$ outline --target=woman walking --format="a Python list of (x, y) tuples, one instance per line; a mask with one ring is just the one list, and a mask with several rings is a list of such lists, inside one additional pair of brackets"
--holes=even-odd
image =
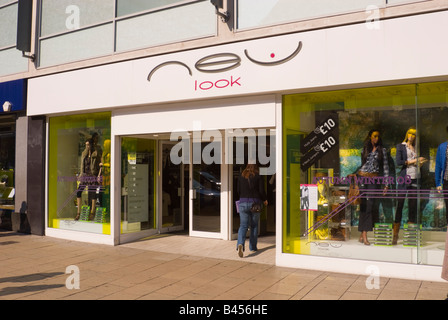
[(239, 257), (243, 257), (245, 248), (246, 233), (250, 227), (249, 247), (250, 251), (257, 251), (258, 233), (258, 224), (261, 212), (252, 210), (252, 206), (256, 204), (261, 206), (261, 202), (266, 206), (268, 203), (263, 181), (260, 176), (258, 166), (255, 164), (248, 164), (242, 173), (238, 180), (237, 190), (240, 198), (239, 203), (240, 226), (238, 232), (237, 249)]

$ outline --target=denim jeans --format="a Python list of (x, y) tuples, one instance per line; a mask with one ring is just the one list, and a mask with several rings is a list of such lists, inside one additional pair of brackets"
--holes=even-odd
[(242, 244), (244, 251), (246, 235), (249, 228), (250, 230), (249, 244), (249, 248), (252, 252), (257, 250), (258, 232), (258, 224), (260, 216), (260, 213), (251, 213), (250, 209), (252, 206), (252, 202), (240, 202), (239, 205), (240, 225), (238, 233), (237, 248), (239, 244)]

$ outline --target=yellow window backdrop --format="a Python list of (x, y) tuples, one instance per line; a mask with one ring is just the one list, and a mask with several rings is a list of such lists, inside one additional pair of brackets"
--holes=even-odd
[[(414, 85), (391, 86), (289, 95), (283, 96), (283, 233), (282, 250), (286, 253), (302, 254), (386, 261), (441, 265), (437, 250), (445, 238), (447, 221), (445, 204), (435, 189), (434, 174), (436, 150), (440, 143), (447, 141), (448, 97), (448, 82), (440, 82)], [(391, 191), (385, 196), (379, 196), (375, 200), (378, 206), (378, 217), (376, 222), (386, 227), (393, 224), (399, 198), (409, 198), (405, 202), (398, 246), (391, 246), (386, 241), (381, 249), (399, 248), (402, 252), (393, 254), (369, 251), (358, 243), (358, 226), (360, 211), (359, 205), (352, 204), (345, 206), (349, 188), (348, 177), (361, 167), (361, 151), (368, 132), (373, 129), (380, 130), (383, 145), (387, 150), (391, 181)], [(403, 142), (407, 131), (411, 126), (417, 129), (416, 150), (418, 156), (428, 160), (420, 166), (417, 182), (419, 192), (412, 196), (418, 199), (417, 205), (418, 217), (417, 226), (421, 231), (420, 237), (415, 246), (407, 246), (404, 238), (408, 225), (408, 202), (411, 195), (396, 193), (396, 183), (401, 167), (396, 165), (397, 146)], [(304, 210), (301, 201), (301, 185), (316, 186), (316, 209)], [(376, 233), (368, 232), (373, 245), (369, 248), (381, 248)], [(324, 139), (315, 130), (324, 130), (332, 139)], [(342, 205), (345, 209), (328, 219)], [(326, 181), (325, 186), (320, 185), (322, 181)]]
[[(48, 198), (48, 227), (71, 230), (106, 234), (110, 234), (110, 161), (111, 113), (99, 113), (53, 117), (49, 119), (48, 182), (49, 187)], [(91, 151), (86, 150), (86, 142), (90, 140), (90, 144), (94, 145)]]

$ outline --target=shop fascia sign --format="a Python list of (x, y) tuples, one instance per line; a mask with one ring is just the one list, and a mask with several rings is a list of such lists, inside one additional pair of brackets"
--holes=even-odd
[[(202, 73), (211, 74), (223, 73), (237, 68), (241, 65), (242, 59), (238, 54), (226, 52), (224, 53), (217, 53), (200, 58), (194, 65), (194, 69)], [(222, 89), (226, 88), (239, 87), (244, 86), (240, 77), (229, 76), (231, 77), (215, 80), (211, 80), (201, 81), (195, 80), (194, 85), (194, 91), (205, 91), (213, 89)], [(299, 41), (296, 49), (291, 54), (284, 58), (274, 61), (261, 61), (253, 58), (246, 48), (243, 53), (249, 62), (264, 67), (269, 67), (281, 65), (293, 59), (298, 55), (302, 48), (302, 41)], [(154, 74), (164, 67), (171, 65), (177, 65), (186, 69), (191, 77), (193, 74), (192, 68), (182, 61), (175, 60), (171, 60), (162, 63), (153, 68), (149, 73), (146, 81), (151, 82)], [(271, 53), (270, 57), (275, 59), (275, 54)]]

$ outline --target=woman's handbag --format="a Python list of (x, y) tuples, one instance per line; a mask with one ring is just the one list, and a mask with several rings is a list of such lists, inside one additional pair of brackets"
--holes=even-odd
[[(251, 209), (250, 208), (251, 213), (261, 213), (262, 209), (263, 211), (263, 206), (261, 202), (254, 201), (252, 204)], [(249, 185), (251, 192), (252, 190), (252, 188), (250, 184), (250, 177), (249, 180)]]
[(261, 203), (257, 202), (253, 202), (251, 208), (251, 212), (254, 213), (260, 213), (262, 211), (263, 207)]

